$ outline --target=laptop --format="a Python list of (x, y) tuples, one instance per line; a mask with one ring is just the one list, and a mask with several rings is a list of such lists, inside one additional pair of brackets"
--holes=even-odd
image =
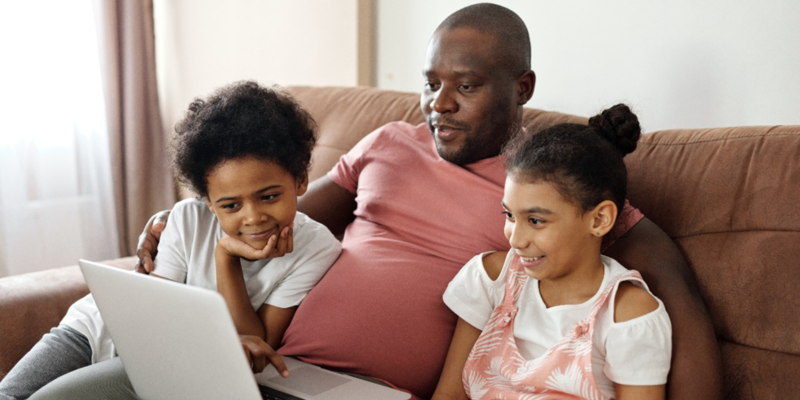
[(173, 282), (80, 259), (80, 267), (136, 393), (144, 400), (172, 399), (233, 399), (336, 400), (405, 400), (411, 398), (410, 394), (369, 381), (331, 371), (288, 357), (282, 357), (290, 372), (289, 378), (282, 378), (270, 364), (261, 374), (253, 375), (223, 297), (218, 292)]

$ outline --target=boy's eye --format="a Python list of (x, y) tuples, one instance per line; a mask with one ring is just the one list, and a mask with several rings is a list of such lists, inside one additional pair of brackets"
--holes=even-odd
[(512, 214), (510, 212), (506, 211), (502, 211), (502, 214), (505, 215), (506, 219), (511, 220), (515, 219), (514, 218)]
[(274, 199), (278, 197), (278, 194), (269, 194), (261, 196), (261, 200), (264, 201), (269, 201)]
[(239, 203), (229, 203), (222, 205), (223, 210), (224, 209), (231, 210), (237, 208), (239, 205)]

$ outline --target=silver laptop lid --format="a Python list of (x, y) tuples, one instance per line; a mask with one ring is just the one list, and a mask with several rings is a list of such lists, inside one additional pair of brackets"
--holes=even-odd
[(79, 264), (135, 390), (142, 399), (229, 399), (261, 400), (260, 394), (223, 298), (215, 292), (115, 268), (80, 259)]

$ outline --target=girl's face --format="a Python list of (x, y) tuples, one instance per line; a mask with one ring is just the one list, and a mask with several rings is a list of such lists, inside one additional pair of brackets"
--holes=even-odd
[(564, 199), (551, 183), (523, 183), (517, 182), (509, 177), (506, 181), (502, 203), (505, 210), (506, 218), (504, 232), (514, 252), (518, 254), (528, 276), (538, 280), (558, 280), (581, 268), (596, 266), (599, 262), (599, 248), (600, 238), (594, 234), (597, 232), (592, 211), (584, 213), (576, 206)]
[(292, 224), (297, 210), (297, 197), (305, 192), (308, 181), (297, 182), (291, 174), (277, 164), (251, 157), (225, 161), (214, 168), (207, 177), (208, 194), (206, 201), (209, 208), (217, 217), (223, 230), (227, 235), (240, 240), (257, 249), (263, 249), (271, 236), (279, 234), (283, 228)]

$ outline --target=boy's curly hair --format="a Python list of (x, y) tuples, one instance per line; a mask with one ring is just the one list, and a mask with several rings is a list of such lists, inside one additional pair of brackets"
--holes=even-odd
[(194, 190), (199, 196), (208, 197), (207, 177), (214, 168), (227, 160), (252, 157), (276, 163), (298, 180), (306, 177), (316, 139), (315, 133), (316, 125), (311, 116), (289, 95), (275, 88), (266, 88), (252, 81), (241, 81), (219, 88), (205, 100), (195, 99), (189, 106), (184, 118), (176, 124), (171, 143), (172, 165), (178, 181)]

